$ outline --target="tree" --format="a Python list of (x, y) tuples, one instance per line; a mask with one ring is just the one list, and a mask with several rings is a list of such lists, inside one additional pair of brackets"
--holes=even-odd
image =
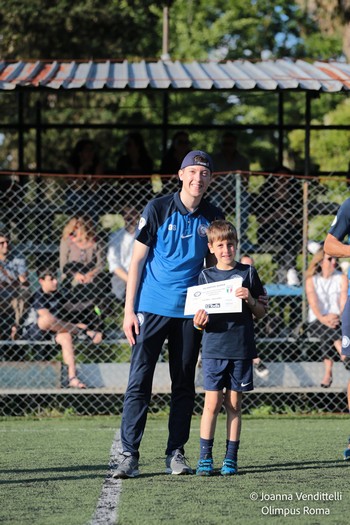
[(128, 56), (156, 56), (161, 45), (160, 29), (162, 23), (152, 9), (154, 2), (147, 0), (79, 0), (59, 0), (55, 2), (48, 0), (32, 0), (28, 2), (21, 0), (9, 0), (1, 3), (0, 11), (1, 55), (3, 59), (37, 58), (42, 59), (57, 59), (124, 58)]

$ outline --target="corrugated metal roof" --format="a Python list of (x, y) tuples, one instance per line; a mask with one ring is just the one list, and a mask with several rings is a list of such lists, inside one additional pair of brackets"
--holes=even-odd
[(317, 61), (312, 63), (301, 60), (280, 59), (257, 62), (241, 60), (218, 62), (143, 61), (89, 61), (85, 62), (71, 61), (19, 61), (15, 62), (7, 61), (0, 62), (0, 90), (8, 90), (32, 88), (51, 89), (76, 89), (99, 90), (103, 89), (122, 90), (168, 89), (181, 90), (189, 89), (200, 90), (264, 90), (269, 91), (278, 90), (306, 90), (332, 92), (346, 91), (350, 89), (350, 64), (339, 62), (323, 62)]

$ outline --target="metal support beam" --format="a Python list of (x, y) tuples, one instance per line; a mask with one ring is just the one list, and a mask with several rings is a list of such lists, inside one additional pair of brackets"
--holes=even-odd
[(24, 96), (23, 92), (19, 91), (17, 95), (18, 107), (18, 122), (17, 126), (18, 132), (18, 170), (23, 172), (24, 168), (24, 100)]
[(41, 120), (42, 122), (41, 115), (41, 101), (37, 101), (36, 104), (36, 170), (38, 171), (42, 171), (42, 135)]
[(281, 166), (283, 165), (283, 159), (284, 139), (284, 127), (283, 129), (284, 123), (284, 95), (281, 91), (278, 94), (278, 165)]
[(310, 139), (311, 131), (310, 127), (311, 119), (311, 94), (306, 91), (305, 98), (305, 126), (304, 157), (304, 171), (305, 179), (303, 182), (303, 234), (302, 257), (303, 292), (302, 303), (302, 320), (305, 324), (307, 317), (307, 302), (305, 290), (305, 275), (308, 264), (308, 252), (307, 248), (308, 240), (308, 192), (309, 182), (308, 178), (310, 174)]
[(169, 124), (169, 95), (166, 91), (163, 94), (163, 111), (162, 132), (162, 153), (164, 157), (164, 155), (167, 149), (168, 134)]

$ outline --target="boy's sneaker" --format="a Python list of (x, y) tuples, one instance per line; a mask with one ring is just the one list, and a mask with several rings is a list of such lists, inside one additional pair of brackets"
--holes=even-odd
[(183, 475), (192, 474), (193, 472), (190, 466), (188, 465), (187, 460), (180, 450), (176, 449), (172, 454), (167, 455), (166, 460), (166, 473), (170, 474), (179, 475)]
[(213, 463), (213, 458), (206, 458), (204, 459), (200, 459), (198, 462), (196, 471), (196, 475), (203, 476), (208, 476), (212, 475), (214, 470)]
[(269, 371), (265, 365), (260, 361), (259, 363), (254, 364), (254, 369), (257, 376), (261, 378), (265, 378), (269, 375)]
[(350, 460), (350, 439), (349, 437), (348, 446), (345, 450), (343, 454), (344, 460)]
[(221, 475), (223, 476), (236, 475), (238, 470), (237, 466), (237, 462), (236, 461), (231, 459), (225, 458), (221, 469)]
[(138, 464), (138, 460), (139, 459), (127, 452), (122, 452), (122, 459), (114, 473), (112, 475), (113, 478), (123, 479), (132, 478), (139, 476)]

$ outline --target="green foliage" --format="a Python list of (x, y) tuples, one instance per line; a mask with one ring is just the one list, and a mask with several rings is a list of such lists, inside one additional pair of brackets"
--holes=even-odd
[[(350, 131), (339, 130), (315, 130), (311, 132), (311, 149), (313, 161), (321, 171), (347, 171), (350, 160)], [(336, 125), (344, 125), (349, 122), (350, 114), (350, 100), (338, 96), (338, 104), (335, 108), (328, 111), (327, 113), (319, 114), (311, 121), (315, 124)], [(290, 149), (302, 157), (304, 153), (304, 144), (305, 136), (303, 131), (299, 130), (295, 130), (289, 134)], [(327, 97), (322, 96), (322, 100)]]
[(272, 415), (274, 412), (273, 407), (269, 405), (262, 405), (258, 407), (254, 407), (250, 409), (250, 415), (254, 417), (264, 417)]
[(123, 58), (127, 56), (154, 56), (162, 45), (159, 35), (160, 20), (150, 9), (154, 2), (147, 0), (134, 0), (130, 2), (123, 0), (76, 0), (72, 2), (68, 0), (53, 2), (49, 0), (34, 0), (30, 2), (19, 0), (8, 0), (0, 5), (0, 27), (2, 27), (2, 57), (18, 59), (25, 57), (45, 59), (67, 58), (71, 59), (108, 58)]

